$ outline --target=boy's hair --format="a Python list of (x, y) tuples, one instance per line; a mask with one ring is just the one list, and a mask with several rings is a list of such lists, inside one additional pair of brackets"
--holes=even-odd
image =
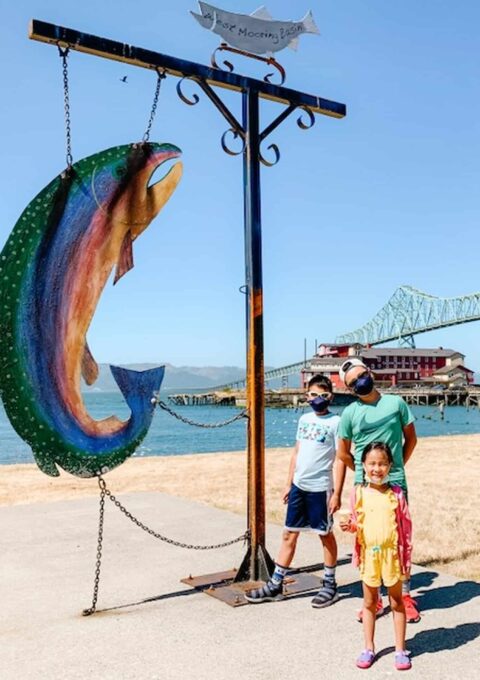
[(365, 446), (363, 450), (361, 458), (361, 462), (364, 463), (369, 452), (373, 450), (380, 450), (384, 452), (388, 459), (390, 464), (393, 464), (393, 457), (391, 449), (387, 443), (382, 442), (378, 441), (374, 441)]
[(322, 374), (316, 374), (309, 380), (308, 385), (308, 390), (314, 385), (318, 385), (327, 388), (328, 392), (332, 393), (333, 389), (332, 383), (328, 377)]

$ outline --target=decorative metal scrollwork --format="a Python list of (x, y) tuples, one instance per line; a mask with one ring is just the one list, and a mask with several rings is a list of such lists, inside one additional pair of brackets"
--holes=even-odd
[(285, 70), (282, 65), (273, 58), (269, 58), (271, 59), (266, 60), (268, 64), (274, 66), (280, 74), (280, 83), (272, 83), (271, 78), (277, 74), (273, 73), (267, 73), (263, 79), (266, 83), (272, 84), (283, 85), (286, 78), (286, 74)]
[(188, 80), (196, 82), (193, 78), (186, 76), (177, 81), (176, 90), (179, 97), (184, 103), (190, 106), (194, 106), (194, 105), (198, 104), (199, 100), (200, 100), (199, 96), (195, 93), (193, 94), (191, 99), (186, 96), (183, 91), (182, 88), (184, 80)]
[[(272, 66), (277, 70), (277, 74), (275, 72), (267, 73), (263, 78), (264, 81), (270, 84), (284, 85), (286, 74), (285, 70), (280, 63), (276, 61), (273, 57), (264, 57), (239, 49), (230, 46), (226, 43), (222, 43), (214, 51), (211, 57), (211, 63), (213, 67), (231, 73), (235, 70), (233, 64), (227, 60), (222, 61), (223, 66), (218, 64), (217, 59), (217, 53), (220, 52), (226, 51), (260, 61), (270, 66)], [(280, 83), (272, 83), (271, 78), (278, 74), (280, 75)]]
[(302, 130), (306, 130), (312, 128), (315, 123), (315, 117), (311, 109), (305, 106), (306, 107), (301, 107), (302, 111), (303, 111), (307, 114), (309, 118), (309, 122), (305, 123), (302, 119), (302, 114), (297, 119), (297, 124)]
[(223, 60), (223, 65), (227, 69), (223, 69), (222, 66), (219, 66), (216, 60), (216, 55), (218, 51), (224, 51), (225, 49), (229, 49), (226, 43), (221, 43), (221, 45), (215, 49), (216, 50), (212, 53), (211, 60), (212, 67), (222, 70), (226, 70), (230, 73), (234, 71), (234, 65), (227, 60)]
[(272, 150), (276, 159), (272, 161), (267, 160), (263, 155), (259, 149), (259, 159), (262, 164), (268, 167), (271, 167), (277, 164), (280, 159), (280, 152), (278, 146), (275, 144), (270, 144), (267, 148), (268, 150)]
[[(221, 145), (224, 152), (232, 156), (236, 156), (242, 154), (245, 148), (245, 140), (243, 136), (237, 131), (233, 128), (228, 128), (223, 134), (221, 140)], [(234, 140), (240, 137), (242, 141), (242, 148), (238, 151), (234, 151), (228, 147), (226, 140), (227, 136), (230, 132), (233, 136)]]

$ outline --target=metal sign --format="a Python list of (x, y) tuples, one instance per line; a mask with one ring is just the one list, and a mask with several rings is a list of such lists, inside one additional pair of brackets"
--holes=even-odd
[(219, 35), (231, 46), (255, 54), (271, 54), (287, 47), (293, 49), (297, 48), (299, 36), (304, 33), (320, 34), (310, 10), (301, 21), (282, 21), (274, 20), (265, 7), (261, 7), (250, 15), (240, 14), (226, 11), (203, 2), (198, 2), (201, 14), (190, 12), (201, 26)]

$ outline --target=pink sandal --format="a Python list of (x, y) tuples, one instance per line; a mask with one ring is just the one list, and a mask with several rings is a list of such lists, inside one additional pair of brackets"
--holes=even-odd
[(359, 656), (356, 661), (356, 667), (363, 669), (367, 669), (371, 667), (375, 660), (375, 654), (372, 650), (366, 649)]
[(412, 665), (409, 656), (409, 652), (405, 651), (400, 651), (395, 654), (395, 668), (398, 670), (409, 670)]

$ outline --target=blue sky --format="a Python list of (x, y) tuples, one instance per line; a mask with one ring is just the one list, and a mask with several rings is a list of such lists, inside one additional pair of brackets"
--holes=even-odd
[[(330, 0), (308, 4), (271, 0), (266, 5), (276, 19), (300, 19), (311, 7), (322, 36), (302, 35), (297, 53), (287, 49), (277, 55), (287, 71), (287, 86), (348, 104), (348, 115), (343, 121), (320, 116), (311, 131), (299, 131), (292, 116), (269, 139), (279, 145), (282, 157), (277, 167), (262, 170), (265, 340), (265, 362), (272, 367), (302, 359), (304, 337), (313, 352), (314, 340), (333, 340), (337, 334), (351, 331), (370, 319), (402, 283), (441, 297), (478, 292), (480, 141), (479, 99), (480, 5), (472, 0), (456, 4), (440, 0), (405, 0), (395, 3), (382, 0)], [(90, 348), (99, 362), (167, 362), (177, 365), (243, 365), (245, 355), (244, 298), (237, 290), (244, 282), (242, 180), (242, 160), (225, 155), (219, 141), (227, 125), (204, 95), (197, 107), (187, 107), (177, 98), (174, 78), (166, 78), (151, 139), (174, 143), (183, 150), (184, 178), (166, 208), (134, 245), (135, 270), (104, 291), (89, 333)], [(207, 64), (219, 39), (196, 24), (187, 11), (196, 8), (194, 0), (32, 1), (13, 3), (1, 0), (2, 104), (0, 111), (2, 137), (0, 243), (4, 243), (24, 207), (65, 165), (61, 64), (55, 48), (26, 39), (29, 19), (36, 18)], [(73, 52), (70, 61), (73, 156), (75, 161), (108, 147), (141, 140), (149, 114), (156, 78), (152, 72)], [(465, 353), (467, 366), (480, 370), (479, 322), (416, 337), (418, 345), (452, 347)], [(254, 0), (221, 0), (220, 7), (249, 14), (258, 6)], [(226, 103), (240, 116), (240, 96), (219, 90)], [(282, 109), (268, 102), (261, 108), (265, 125)]]

